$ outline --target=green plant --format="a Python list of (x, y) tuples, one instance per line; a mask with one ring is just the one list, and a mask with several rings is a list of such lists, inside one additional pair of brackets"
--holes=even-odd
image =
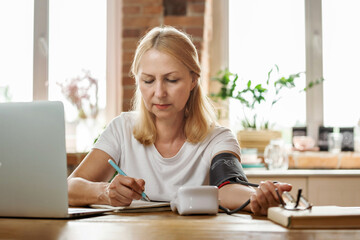
[[(287, 77), (281, 77), (274, 81), (273, 82), (271, 76), (275, 68), (278, 74), (279, 72), (279, 68), (276, 64), (267, 74), (267, 78), (264, 84), (255, 84), (250, 80), (248, 80), (246, 86), (241, 89), (238, 85), (238, 74), (232, 73), (227, 69), (219, 71), (216, 77), (211, 78), (216, 81), (218, 81), (221, 85), (220, 91), (216, 94), (212, 94), (212, 97), (216, 99), (219, 98), (224, 100), (228, 98), (232, 98), (240, 101), (242, 105), (253, 113), (250, 119), (245, 114), (245, 118), (242, 121), (242, 126), (246, 129), (252, 128), (253, 129), (269, 129), (269, 120), (264, 120), (259, 126), (257, 116), (254, 112), (256, 107), (270, 101), (270, 110), (282, 97), (281, 93), (283, 89), (290, 89), (295, 87), (295, 80), (300, 77), (303, 72), (292, 74)], [(321, 83), (325, 79), (318, 79), (320, 80), (312, 81), (303, 89), (299, 92), (304, 92)], [(272, 96), (269, 96), (271, 91), (273, 92)]]
[(9, 90), (9, 86), (7, 86), (1, 87), (0, 85), (0, 102), (11, 102), (12, 96)]

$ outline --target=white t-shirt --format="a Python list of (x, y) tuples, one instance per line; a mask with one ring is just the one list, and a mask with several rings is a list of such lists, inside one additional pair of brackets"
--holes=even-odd
[(153, 144), (146, 146), (137, 141), (132, 134), (134, 124), (136, 116), (136, 112), (123, 112), (111, 122), (96, 142), (94, 148), (102, 150), (111, 156), (119, 166), (129, 177), (145, 179), (145, 193), (153, 200), (171, 201), (179, 187), (185, 185), (192, 186), (209, 185), (209, 171), (212, 158), (218, 153), (222, 151), (232, 151), (240, 156), (240, 148), (234, 134), (227, 128), (216, 126), (213, 130), (202, 142), (195, 144), (185, 142), (176, 155), (170, 158), (166, 158), (162, 157)]

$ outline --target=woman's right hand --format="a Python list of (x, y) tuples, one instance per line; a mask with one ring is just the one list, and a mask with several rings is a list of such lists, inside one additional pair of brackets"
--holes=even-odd
[(280, 205), (280, 201), (277, 194), (275, 189), (277, 188), (281, 196), (284, 191), (289, 191), (292, 189), (292, 185), (291, 185), (287, 183), (275, 183), (271, 181), (267, 180), (269, 181), (262, 181), (259, 186), (253, 194), (251, 195), (250, 200), (250, 208), (252, 212), (256, 215), (267, 215), (267, 211), (269, 207), (276, 206)]
[(109, 204), (113, 206), (129, 206), (134, 199), (138, 200), (142, 197), (141, 194), (145, 188), (145, 181), (142, 179), (137, 179), (126, 176), (116, 175), (112, 181), (111, 181), (106, 190), (106, 194), (108, 198)]

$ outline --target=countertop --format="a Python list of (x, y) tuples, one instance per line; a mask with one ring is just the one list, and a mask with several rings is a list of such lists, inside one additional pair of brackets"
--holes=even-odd
[(322, 177), (335, 176), (358, 177), (360, 177), (360, 169), (299, 169), (279, 170), (275, 170), (255, 169), (244, 169), (245, 173), (248, 177), (261, 177), (265, 176), (272, 177), (298, 177), (317, 176)]

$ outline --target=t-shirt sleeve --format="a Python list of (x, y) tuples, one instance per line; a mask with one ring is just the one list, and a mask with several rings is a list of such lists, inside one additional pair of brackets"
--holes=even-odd
[(122, 130), (124, 120), (122, 115), (120, 115), (120, 116), (112, 120), (101, 135), (100, 136), (97, 141), (94, 145), (93, 148), (99, 149), (107, 153), (108, 154), (118, 163), (120, 158), (122, 146)]
[(210, 157), (211, 159), (220, 152), (227, 151), (228, 151), (232, 152), (236, 154), (240, 157), (240, 147), (237, 140), (235, 136), (230, 129), (222, 127), (220, 127), (216, 129), (215, 128), (213, 138), (210, 143), (208, 147), (210, 150), (211, 148)]
[[(209, 164), (211, 165), (211, 163), (216, 155), (217, 155), (221, 152), (232, 152), (236, 154), (236, 155), (240, 157), (240, 147), (237, 140), (235, 136), (231, 130), (223, 127), (217, 128), (213, 136), (213, 138), (210, 143), (208, 147), (211, 151), (210, 160)], [(236, 160), (235, 164), (239, 167), (234, 167), (222, 169), (221, 174), (216, 177), (222, 176), (217, 179), (215, 178), (216, 185), (230, 179), (235, 176), (239, 178), (244, 181), (248, 181), (240, 163)], [(233, 157), (227, 160), (233, 161)], [(212, 178), (213, 175), (209, 177)]]

